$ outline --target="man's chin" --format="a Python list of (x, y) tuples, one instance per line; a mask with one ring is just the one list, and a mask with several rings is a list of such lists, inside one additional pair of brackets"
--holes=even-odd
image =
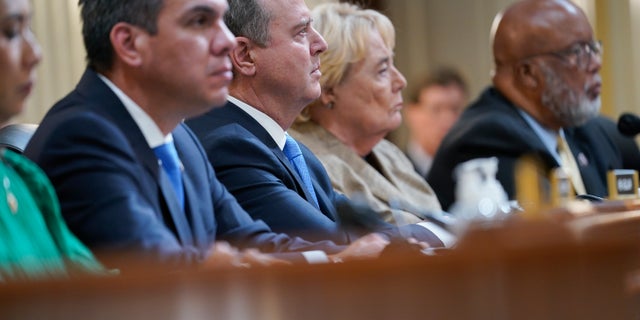
[(599, 113), (599, 107), (598, 109), (592, 110), (587, 113), (584, 113), (578, 116), (574, 116), (571, 120), (569, 124), (569, 126), (575, 127), (584, 125), (586, 123), (590, 120), (594, 119)]
[(209, 99), (209, 104), (210, 108), (216, 108), (224, 106), (226, 104), (228, 96), (228, 90), (222, 90), (222, 91), (218, 93), (214, 96)]
[(320, 88), (319, 86), (317, 90), (309, 91), (309, 92), (306, 96), (306, 101), (305, 106), (316, 100), (320, 98), (321, 92)]

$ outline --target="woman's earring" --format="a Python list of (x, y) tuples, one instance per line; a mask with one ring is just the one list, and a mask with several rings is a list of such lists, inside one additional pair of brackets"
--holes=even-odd
[(325, 107), (328, 109), (333, 109), (334, 105), (334, 104), (333, 102), (329, 102)]

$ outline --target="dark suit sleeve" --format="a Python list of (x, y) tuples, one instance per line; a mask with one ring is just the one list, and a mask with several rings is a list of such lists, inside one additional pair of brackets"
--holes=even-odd
[(148, 180), (149, 172), (137, 162), (132, 149), (126, 137), (116, 127), (93, 114), (87, 113), (68, 117), (53, 118), (41, 125), (25, 151), (26, 155), (39, 165), (47, 174), (55, 187), (60, 201), (63, 214), (70, 228), (80, 239), (97, 253), (122, 252), (135, 252), (138, 258), (144, 257), (168, 263), (187, 264), (203, 258), (195, 248), (182, 246), (171, 231), (162, 222), (157, 201), (157, 185), (150, 184)]
[[(512, 119), (496, 117), (495, 119), (482, 119), (473, 123), (457, 123), (443, 141), (434, 159), (433, 165), (427, 177), (428, 182), (436, 193), (443, 208), (447, 211), (455, 200), (455, 194), (456, 184), (454, 176), (454, 170), (460, 164), (472, 159), (494, 157), (498, 158), (498, 171), (496, 175), (497, 180), (501, 183), (510, 199), (515, 197), (515, 182), (514, 173), (517, 160), (525, 153), (536, 153), (536, 150), (528, 149), (528, 144), (521, 143), (523, 138), (517, 129), (513, 129), (514, 124)], [(532, 135), (530, 139), (538, 139)]]
[[(258, 248), (264, 252), (279, 253), (279, 257), (289, 260), (296, 260), (301, 258), (296, 256), (293, 252), (307, 251), (312, 250), (321, 250), (330, 253), (337, 253), (346, 247), (337, 245), (330, 241), (309, 242), (297, 237), (293, 237), (280, 233), (274, 233), (262, 220), (255, 220), (242, 208), (234, 197), (229, 193), (227, 189), (216, 177), (211, 169), (209, 174), (209, 178), (211, 182), (211, 189), (215, 215), (218, 227), (217, 234), (217, 239), (228, 241), (234, 245), (243, 248)], [(284, 254), (287, 252), (291, 254)]]
[(342, 246), (338, 246), (329, 241), (309, 242), (302, 239), (272, 232), (268, 226), (263, 222), (259, 220), (253, 220), (239, 205), (233, 197), (220, 183), (217, 179), (213, 179), (213, 193), (215, 210), (216, 214), (215, 216), (218, 223), (218, 235), (216, 239), (228, 241), (236, 246), (240, 248), (259, 248), (262, 252), (277, 253), (281, 253), (280, 257), (289, 260), (297, 260), (295, 252), (314, 250), (320, 250), (330, 253), (337, 253), (345, 248)]
[(600, 116), (591, 120), (580, 127), (565, 129), (565, 136), (573, 152), (580, 170), (583, 182), (586, 188), (587, 193), (593, 195), (601, 197), (607, 197), (608, 193), (607, 184), (607, 172), (610, 170), (623, 168), (623, 164), (626, 165), (625, 161), (638, 156), (638, 150), (633, 140), (629, 141), (623, 140), (625, 138), (618, 133), (615, 123), (606, 118)]

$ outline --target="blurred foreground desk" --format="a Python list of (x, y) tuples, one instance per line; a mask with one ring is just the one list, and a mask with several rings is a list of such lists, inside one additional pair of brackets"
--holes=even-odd
[(632, 288), (634, 270), (638, 270), (638, 241), (595, 239), (586, 243), (577, 242), (573, 231), (554, 221), (525, 222), (517, 222), (505, 228), (477, 230), (464, 238), (459, 249), (436, 256), (424, 257), (393, 256), (375, 261), (314, 266), (297, 266), (241, 270), (199, 271), (169, 274), (148, 270), (110, 279), (75, 279), (70, 281), (27, 284), (8, 284), (0, 286), (0, 319), (324, 319), (611, 319), (637, 319), (640, 314), (640, 302), (637, 291)]

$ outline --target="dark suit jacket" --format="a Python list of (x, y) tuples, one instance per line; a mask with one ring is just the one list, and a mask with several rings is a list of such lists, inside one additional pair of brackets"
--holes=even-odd
[(215, 239), (224, 239), (242, 247), (255, 247), (268, 251), (319, 249), (335, 252), (343, 248), (329, 243), (310, 244), (306, 241), (272, 233), (263, 222), (252, 220), (218, 180), (194, 134), (182, 123), (172, 132), (176, 147), (184, 167), (185, 213), (180, 209), (167, 176), (159, 167), (158, 160), (135, 122), (117, 97), (92, 70), (87, 70), (75, 90), (60, 101), (48, 112), (25, 150), (25, 154), (39, 165), (47, 174), (55, 187), (65, 219), (73, 232), (91, 248), (100, 252), (104, 250), (131, 250), (154, 259), (187, 263), (204, 259)]
[(626, 136), (619, 132), (616, 122), (604, 116), (600, 116), (592, 120), (593, 126), (602, 131), (602, 134), (608, 135), (618, 148), (621, 154), (622, 160), (622, 165), (624, 169), (632, 169), (640, 172), (640, 150), (634, 138)]
[[(516, 162), (524, 154), (531, 154), (541, 161), (546, 171), (558, 166), (557, 162), (519, 112), (517, 108), (494, 88), (489, 88), (462, 115), (444, 139), (435, 157), (432, 168), (427, 179), (429, 183), (435, 191), (443, 207), (448, 208), (454, 201), (455, 183), (452, 176), (455, 167), (462, 162), (475, 158), (496, 157), (500, 160), (497, 176), (510, 198), (515, 198), (515, 187), (514, 174)], [(587, 193), (598, 196), (607, 196), (606, 174), (609, 169), (620, 168), (621, 163), (619, 150), (608, 136), (591, 121), (580, 127), (564, 129), (567, 141), (577, 161)]]
[[(306, 200), (311, 198), (303, 186), (301, 179), (282, 151), (264, 128), (249, 115), (232, 103), (228, 103), (224, 107), (214, 109), (204, 115), (186, 122), (202, 143), (219, 179), (236, 198), (241, 205), (253, 218), (265, 221), (273, 230), (314, 240), (330, 239), (339, 243), (348, 243), (371, 229), (360, 232), (352, 232), (343, 228), (338, 209), (346, 207), (348, 211), (358, 212), (362, 207), (353, 205), (346, 197), (334, 191), (327, 173), (321, 163), (306, 146), (300, 143), (301, 150), (308, 167), (319, 204), (319, 209)], [(419, 226), (412, 225), (403, 229), (416, 238), (429, 242), (435, 246), (443, 244), (433, 234)], [(396, 229), (384, 222), (372, 210), (366, 214), (377, 220), (372, 228), (393, 238), (399, 235)]]

